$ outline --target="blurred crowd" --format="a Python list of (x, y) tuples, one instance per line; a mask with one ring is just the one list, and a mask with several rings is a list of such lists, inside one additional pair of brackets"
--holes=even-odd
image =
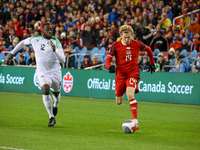
[[(16, 45), (20, 41), (28, 37), (42, 34), (42, 27), (45, 22), (51, 22), (54, 28), (53, 35), (60, 40), (64, 50), (67, 52), (66, 59), (72, 54), (74, 53), (74, 48), (78, 47), (80, 50), (85, 47), (90, 51), (96, 47), (99, 49), (103, 47), (108, 51), (114, 42), (120, 40), (119, 29), (123, 24), (132, 26), (134, 32), (132, 36), (133, 39), (137, 39), (150, 46), (153, 52), (158, 49), (160, 53), (155, 53), (156, 58), (155, 59), (159, 72), (163, 70), (162, 66), (172, 64), (176, 67), (166, 68), (164, 71), (176, 72), (187, 72), (185, 68), (185, 71), (181, 70), (181, 65), (179, 61), (189, 56), (193, 51), (197, 51), (197, 59), (200, 51), (200, 11), (193, 12), (199, 9), (200, 1), (190, 0), (8, 0), (1, 0), (0, 7), (0, 53), (4, 52), (7, 56), (6, 50), (9, 53)], [(144, 71), (148, 69), (148, 60), (147, 55), (142, 51), (138, 60), (141, 71)], [(24, 64), (30, 64), (35, 65), (34, 54), (31, 46), (25, 46), (19, 53), (29, 53), (31, 61)], [(198, 60), (193, 67), (193, 72), (200, 72)], [(94, 66), (94, 64), (83, 61), (81, 66)], [(72, 58), (71, 61), (66, 61), (72, 65), (66, 64), (64, 66), (70, 66), (74, 67)], [(187, 51), (187, 55), (183, 55), (182, 50)], [(181, 15), (182, 17), (174, 20), (174, 18)], [(190, 66), (192, 62), (188, 60)], [(97, 56), (97, 61), (99, 61)]]

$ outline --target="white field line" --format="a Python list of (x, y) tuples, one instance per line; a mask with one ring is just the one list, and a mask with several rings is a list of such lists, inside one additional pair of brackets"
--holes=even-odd
[(17, 148), (7, 147), (0, 146), (0, 149), (4, 149), (17, 150), (28, 150), (26, 149), (21, 149)]

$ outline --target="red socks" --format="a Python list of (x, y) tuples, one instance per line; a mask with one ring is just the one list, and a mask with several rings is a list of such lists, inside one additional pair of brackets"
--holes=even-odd
[(130, 108), (133, 118), (134, 119), (138, 119), (137, 116), (137, 111), (138, 107), (136, 99), (134, 98), (135, 99), (131, 99), (129, 100), (130, 104)]

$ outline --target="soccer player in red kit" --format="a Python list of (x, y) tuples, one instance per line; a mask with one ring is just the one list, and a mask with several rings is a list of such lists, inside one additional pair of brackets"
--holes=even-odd
[[(116, 72), (115, 84), (115, 88), (116, 102), (119, 106), (123, 101), (125, 91), (127, 93), (127, 97), (130, 103), (130, 109), (133, 117), (133, 121), (137, 124), (137, 128), (135, 129), (139, 129), (137, 114), (137, 108), (138, 110), (137, 102), (134, 96), (135, 94), (139, 92), (138, 83), (140, 79), (140, 73), (138, 65), (138, 61), (139, 51), (146, 51), (148, 54), (150, 61), (150, 69), (147, 71), (151, 71), (151, 73), (155, 72), (155, 69), (153, 55), (151, 48), (146, 45), (140, 41), (131, 39), (133, 32), (132, 26), (124, 25), (122, 27), (121, 25), (119, 32), (121, 37), (120, 41), (114, 43), (110, 49), (107, 55), (106, 64), (107, 67), (109, 72), (112, 73)], [(114, 65), (111, 65), (111, 61), (113, 56), (117, 57), (116, 58), (116, 70)]]

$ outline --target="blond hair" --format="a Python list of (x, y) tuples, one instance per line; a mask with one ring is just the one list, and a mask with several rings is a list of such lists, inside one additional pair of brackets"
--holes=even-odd
[(119, 30), (120, 35), (121, 35), (123, 31), (131, 32), (131, 36), (133, 34), (133, 30), (131, 26), (127, 25), (122, 25)]

